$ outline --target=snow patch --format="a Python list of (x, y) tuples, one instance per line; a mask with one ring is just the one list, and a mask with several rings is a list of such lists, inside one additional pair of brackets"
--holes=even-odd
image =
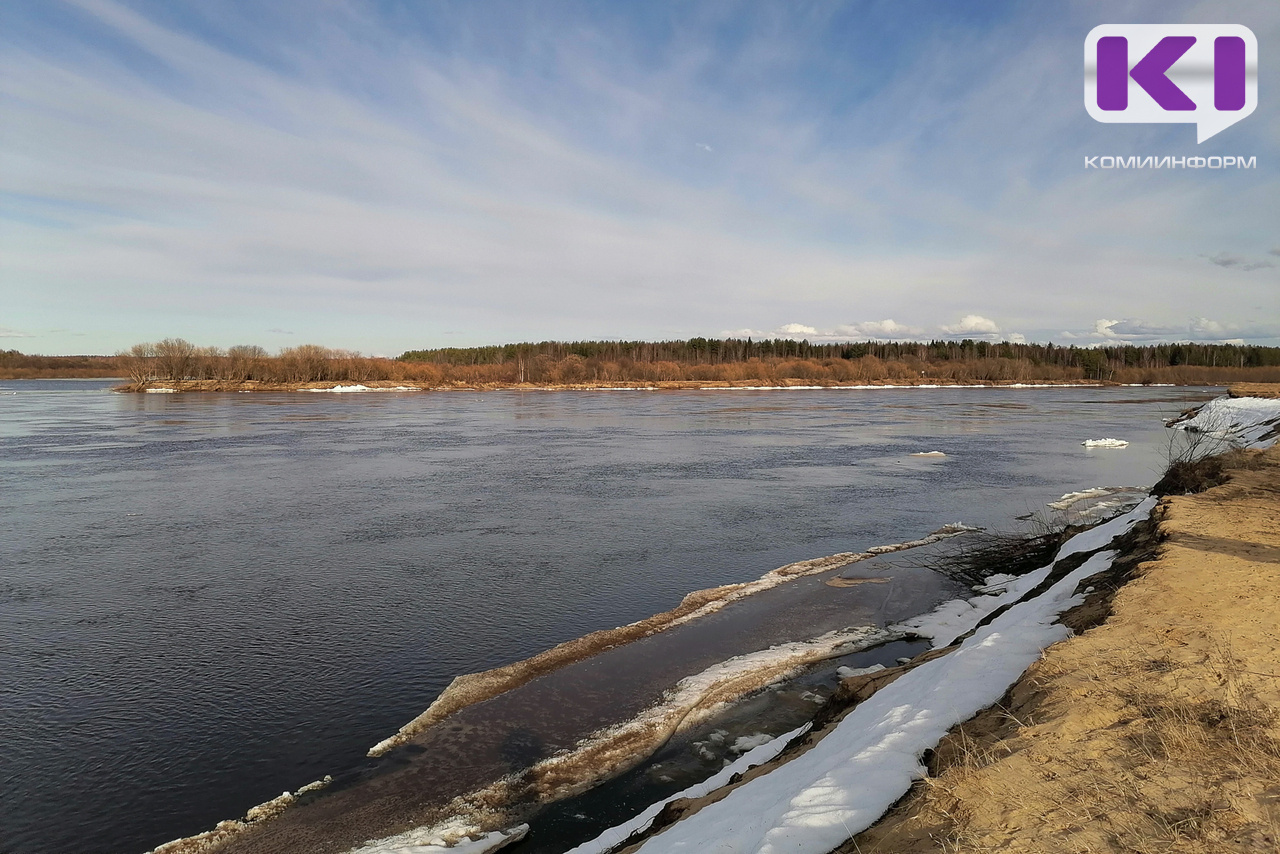
[(145, 389), (145, 393), (177, 393), (177, 389), (165, 387), (157, 387), (155, 388), (149, 388)]
[[(1045, 580), (1052, 571), (1053, 562), (1046, 566), (1020, 576), (1001, 574), (989, 576), (981, 590), (988, 593), (966, 600), (950, 600), (941, 604), (933, 611), (906, 621), (893, 627), (931, 639), (934, 649), (948, 646), (988, 615), (1006, 605), (1019, 600)], [(1074, 536), (1061, 547), (1054, 562), (1069, 556), (1101, 548), (1149, 515), (1157, 500), (1149, 496), (1130, 512)]]
[(734, 774), (743, 773), (751, 768), (774, 759), (792, 740), (805, 734), (811, 728), (811, 724), (806, 724), (747, 752), (712, 776), (652, 805), (630, 820), (605, 831), (599, 836), (570, 850), (567, 854), (600, 854), (615, 846), (636, 831), (646, 828), (668, 803), (683, 798), (698, 798), (727, 785)]
[(1275, 443), (1280, 422), (1280, 399), (1250, 398), (1232, 398), (1223, 396), (1209, 401), (1190, 415), (1171, 420), (1166, 426), (1204, 435), (1231, 445), (1256, 448), (1267, 448)]
[(311, 388), (304, 390), (310, 392), (349, 393), (370, 392), (395, 392), (418, 391), (416, 387), (401, 386), (391, 387), (370, 387), (360, 384), (354, 385), (339, 385), (329, 388)]

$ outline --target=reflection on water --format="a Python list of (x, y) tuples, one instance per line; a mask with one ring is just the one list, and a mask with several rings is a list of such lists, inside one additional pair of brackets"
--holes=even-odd
[[(1162, 389), (1074, 389), (624, 393), (112, 395), (101, 381), (1, 382), (0, 455), (0, 722), (7, 744), (0, 758), (0, 851), (137, 851), (205, 828), (304, 782), (357, 766), (366, 750), (427, 707), (453, 676), (501, 665), (592, 630), (620, 625), (672, 607), (690, 590), (751, 579), (792, 561), (917, 537), (949, 521), (1002, 526), (1070, 490), (1154, 482), (1162, 463), (1161, 420), (1211, 393)], [(1101, 435), (1129, 439), (1125, 451), (1090, 456), (1078, 443)], [(504, 748), (512, 761), (550, 747), (526, 738)], [(943, 460), (910, 458), (910, 452), (937, 449)], [(784, 609), (777, 612), (778, 632), (790, 631)]]

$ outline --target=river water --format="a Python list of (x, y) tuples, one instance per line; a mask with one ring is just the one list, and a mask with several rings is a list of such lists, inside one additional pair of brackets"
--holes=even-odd
[[(691, 590), (754, 579), (789, 562), (921, 537), (948, 521), (1007, 529), (1066, 492), (1098, 486), (1149, 485), (1163, 468), (1167, 443), (1161, 420), (1217, 393), (1211, 389), (1136, 388), (800, 390), (762, 391), (120, 395), (104, 381), (0, 381), (0, 852), (138, 852), (242, 814), (250, 806), (361, 762), (367, 749), (425, 709), (454, 676), (510, 663), (594, 630), (625, 624), (673, 607)], [(1083, 439), (1129, 439), (1124, 450), (1082, 448)], [(935, 449), (946, 457), (911, 457)]]

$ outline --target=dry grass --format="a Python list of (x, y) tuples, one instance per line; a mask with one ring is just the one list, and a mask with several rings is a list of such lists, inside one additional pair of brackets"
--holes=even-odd
[[(1228, 456), (1229, 483), (1201, 494), (1164, 499), (1148, 539), (1128, 544), (1116, 577), (1090, 578), (1094, 592), (1063, 618), (1081, 634), (1049, 649), (1000, 702), (954, 730), (928, 759), (929, 775), (881, 821), (839, 849), (843, 852), (910, 854), (945, 851), (1092, 854), (1280, 852), (1280, 532), (1276, 483), (1280, 450)], [(1126, 580), (1110, 602), (1093, 601)]]
[[(932, 773), (919, 788), (914, 811), (931, 825), (927, 849), (954, 852), (1041, 850), (1084, 854), (1246, 851), (1280, 850), (1280, 790), (1267, 795), (1267, 781), (1280, 784), (1280, 751), (1276, 710), (1257, 698), (1254, 682), (1267, 677), (1248, 673), (1226, 640), (1217, 640), (1215, 654), (1201, 661), (1180, 661), (1171, 647), (1121, 662), (1099, 662), (1091, 678), (1105, 692), (1113, 684), (1127, 685), (1118, 695), (1122, 705), (1112, 728), (1121, 734), (1110, 755), (1094, 756), (1089, 746), (1059, 757), (1059, 768), (1045, 772), (1057, 797), (1049, 804), (1028, 793), (1022, 801), (998, 771), (1002, 760), (1031, 748), (1023, 731), (1036, 721), (999, 707), (952, 733), (934, 756)], [(1010, 847), (1005, 834), (992, 832), (989, 809), (973, 810), (973, 804), (999, 802), (1005, 811), (1042, 813), (1048, 835), (1042, 848)], [(896, 850), (871, 843), (846, 849), (867, 852)]]
[(1256, 470), (1264, 466), (1261, 455), (1255, 451), (1235, 448), (1211, 455), (1197, 455), (1193, 452), (1181, 454), (1172, 459), (1163, 476), (1152, 489), (1152, 494), (1159, 496), (1196, 494), (1227, 482), (1232, 471)]

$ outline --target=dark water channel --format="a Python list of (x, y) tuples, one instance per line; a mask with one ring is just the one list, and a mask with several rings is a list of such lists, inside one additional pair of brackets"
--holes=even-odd
[[(423, 710), (455, 675), (500, 666), (593, 630), (621, 625), (672, 607), (690, 590), (752, 579), (787, 562), (919, 537), (950, 521), (1001, 527), (1068, 491), (1103, 485), (1150, 484), (1164, 463), (1162, 418), (1214, 394), (1204, 389), (1017, 389), (741, 392), (116, 395), (95, 381), (7, 381), (0, 393), (0, 827), (0, 852), (135, 852), (210, 827), (286, 790), (360, 764), (367, 749)], [(760, 603), (714, 615), (646, 677), (582, 706), (620, 711), (726, 652), (815, 627), (884, 619), (875, 607), (835, 591), (821, 620)], [(943, 590), (926, 584), (876, 591), (910, 610)], [(1079, 442), (1107, 435), (1131, 441), (1124, 451), (1086, 450)], [(608, 681), (586, 670), (581, 685), (584, 699)], [(778, 603), (805, 590), (799, 582), (777, 589)], [(909, 457), (936, 448), (945, 458)]]

